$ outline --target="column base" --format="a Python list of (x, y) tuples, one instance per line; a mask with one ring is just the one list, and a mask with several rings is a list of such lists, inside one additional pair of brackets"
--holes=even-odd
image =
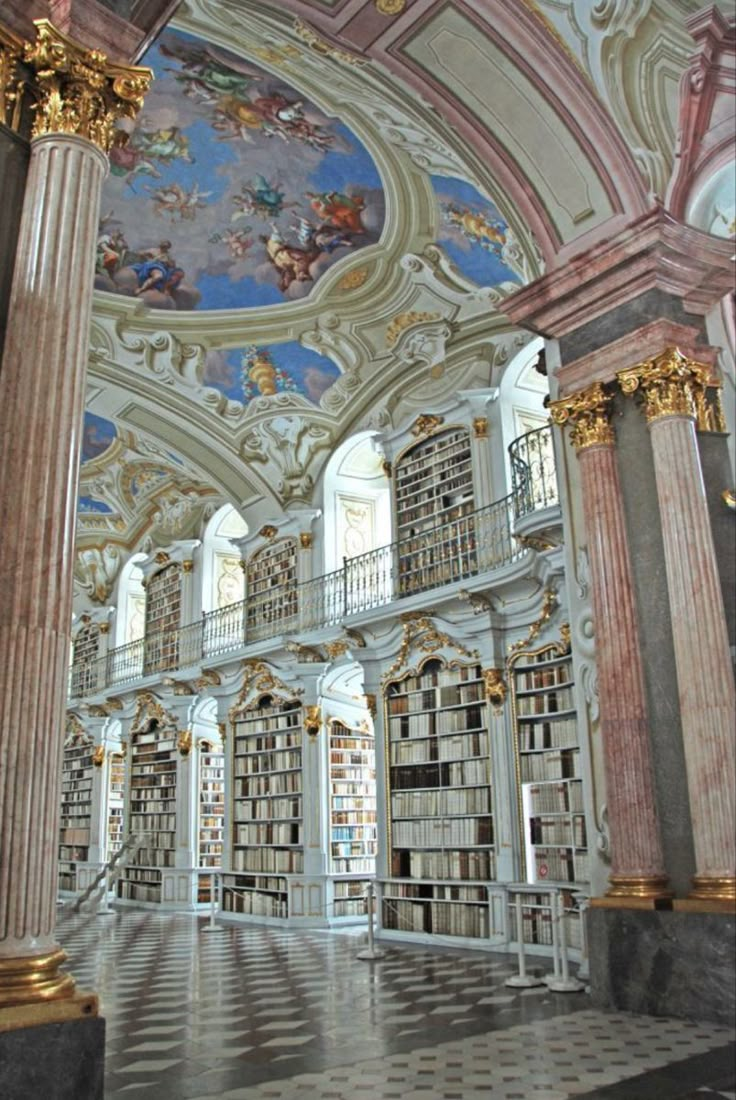
[(668, 1016), (732, 1026), (736, 1003), (736, 988), (733, 981), (736, 950), (736, 919), (729, 914), (670, 911), (638, 911), (591, 908), (586, 915), (592, 1004), (599, 1008), (662, 1016)]
[(657, 907), (657, 903), (672, 897), (672, 891), (667, 889), (668, 878), (663, 875), (638, 876), (632, 875), (610, 875), (609, 880), (609, 888), (603, 898), (593, 898), (590, 902), (591, 906), (618, 908), (624, 907), (649, 909)]
[(74, 979), (69, 975), (58, 970), (67, 957), (63, 950), (58, 948), (42, 955), (0, 958), (0, 1009), (10, 1006), (36, 1004), (54, 1000), (68, 999), (73, 996), (75, 985)]
[(721, 876), (707, 875), (694, 875), (693, 880), (693, 887), (689, 895), (689, 899), (697, 899), (706, 901), (730, 903), (732, 907), (736, 904), (736, 878), (732, 875)]
[[(87, 1015), (82, 1018), (20, 1026), (0, 1033), (0, 1096), (5, 1100), (29, 1100), (33, 1098), (49, 1097), (55, 1100), (104, 1100), (104, 1060), (105, 1022), (102, 1017)], [(56, 1010), (62, 1005), (71, 1006), (76, 1000), (89, 1002), (89, 996), (33, 1006), (33, 1011), (40, 1014), (44, 1010)], [(31, 1011), (30, 1007), (22, 1006), (17, 1011), (24, 1013)], [(4, 1013), (15, 1011), (5, 1008)]]

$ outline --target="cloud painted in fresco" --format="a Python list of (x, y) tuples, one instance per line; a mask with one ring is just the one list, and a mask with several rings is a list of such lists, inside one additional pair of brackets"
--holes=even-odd
[(259, 373), (250, 369), (254, 360), (260, 354), (265, 366), (265, 376), (276, 391), (298, 393), (317, 406), (322, 395), (340, 376), (339, 370), (331, 360), (301, 346), (298, 342), (291, 341), (267, 347), (231, 349), (227, 351), (215, 351), (208, 354), (203, 379), (204, 383), (217, 389), (229, 398), (247, 404), (254, 396), (263, 396), (262, 383), (258, 383)]
[(88, 462), (101, 456), (109, 447), (116, 438), (117, 433), (115, 425), (111, 422), (90, 412), (85, 412), (82, 443), (81, 459), (82, 463)]
[(80, 495), (78, 499), (78, 512), (81, 514), (113, 514), (113, 509), (107, 504), (94, 498)]
[(129, 123), (130, 140), (124, 149), (112, 151), (112, 171), (103, 191), (96, 287), (142, 299), (148, 306), (165, 309), (221, 309), (275, 304), (305, 296), (336, 261), (378, 240), (384, 223), (385, 205), (380, 177), (366, 148), (342, 123), (330, 118), (290, 86), (257, 65), (181, 32), (166, 31), (143, 59), (157, 75), (137, 123)]
[(474, 186), (460, 179), (430, 176), (440, 212), (440, 226), (438, 241), (450, 258), (464, 275), (480, 286), (496, 286), (507, 281), (520, 282), (518, 276), (503, 260), (502, 251), (507, 238), (508, 226), (493, 203), (481, 195)]

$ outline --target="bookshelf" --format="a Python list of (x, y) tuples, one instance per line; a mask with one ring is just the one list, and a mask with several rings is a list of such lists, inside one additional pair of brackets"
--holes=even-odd
[(179, 632), (181, 624), (182, 590), (180, 562), (171, 562), (149, 577), (146, 592), (145, 637), (145, 650), (144, 673), (148, 674), (161, 669), (174, 669), (178, 666)]
[(394, 473), (394, 497), (397, 539), (399, 544), (399, 592), (404, 595), (449, 583), (467, 575), (473, 568), (474, 548), (472, 519), (468, 518), (474, 510), (472, 463), (470, 437), (467, 428), (457, 427), (439, 431), (407, 448), (396, 461)]
[(131, 734), (130, 777), (129, 834), (137, 836), (145, 834), (145, 842), (136, 852), (130, 863), (125, 866), (118, 886), (119, 898), (132, 901), (161, 902), (162, 868), (171, 868), (175, 866), (177, 769), (176, 732), (160, 728), (157, 718), (148, 718), (142, 729)]
[(287, 875), (302, 874), (304, 865), (302, 803), (302, 706), (298, 700), (268, 693), (258, 696), (250, 705), (238, 709), (233, 719), (234, 731), (232, 766), (231, 872), (223, 876), (223, 908), (226, 912), (284, 918), (289, 916)]
[(247, 565), (246, 610), (246, 638), (268, 637), (272, 633), (274, 624), (282, 624), (284, 629), (297, 612), (297, 542), (295, 538), (289, 537), (271, 542), (254, 553), (250, 558)]
[(481, 665), (427, 658), (419, 670), (387, 683), (384, 690), (388, 776), (388, 835), (392, 878), (383, 891), (382, 924), (385, 929), (471, 939), (486, 938), (490, 935), (487, 883), (496, 878), (488, 716)]
[(95, 623), (87, 623), (80, 628), (75, 637), (73, 648), (73, 673), (72, 694), (81, 695), (93, 690), (97, 685), (97, 669), (96, 662), (99, 655), (99, 646), (100, 634), (99, 625)]
[(124, 799), (125, 777), (125, 757), (121, 754), (112, 754), (109, 759), (106, 848), (106, 859), (108, 860), (122, 847), (124, 832)]
[(338, 720), (329, 722), (330, 789), (330, 868), (333, 873), (352, 873), (375, 874), (376, 830), (375, 743), (373, 733), (366, 728), (353, 729)]
[(551, 944), (548, 912), (549, 894), (544, 892), (545, 886), (562, 888), (568, 942), (573, 948), (580, 945), (579, 913), (573, 893), (587, 890), (590, 870), (580, 750), (575, 702), (572, 659), (567, 642), (547, 644), (536, 650), (514, 654), (509, 661), (515, 760), (518, 785), (517, 797), (522, 843), (522, 870), (525, 881), (540, 887), (539, 895), (525, 895), (523, 911), (525, 933), (530, 944)]
[[(199, 748), (197, 823), (197, 864), (199, 868), (219, 869), (222, 864), (224, 821), (224, 753), (214, 749), (206, 742), (201, 742)], [(211, 875), (198, 875), (197, 880), (197, 898), (200, 903), (210, 903), (213, 880)]]
[(93, 771), (93, 745), (91, 739), (76, 734), (65, 746), (63, 753), (60, 825), (58, 857), (58, 885), (60, 890), (74, 892), (77, 888), (77, 863), (87, 861), (90, 841)]

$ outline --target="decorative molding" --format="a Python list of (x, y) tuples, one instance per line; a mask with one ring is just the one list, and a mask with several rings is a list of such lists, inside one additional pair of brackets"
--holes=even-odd
[(317, 53), (350, 66), (362, 66), (367, 63), (367, 59), (335, 46), (323, 39), (307, 24), (303, 22), (299, 17), (294, 20), (294, 29), (298, 37), (312, 50)]
[(279, 692), (288, 699), (296, 699), (303, 694), (303, 688), (297, 688), (291, 687), (284, 683), (264, 661), (256, 658), (249, 658), (243, 662), (243, 682), (237, 700), (230, 709), (229, 716), (231, 722), (245, 708), (246, 702), (251, 694), (256, 693)]
[(92, 762), (94, 767), (102, 767), (105, 757), (105, 748), (104, 744), (100, 744), (95, 749), (92, 755)]
[(302, 550), (311, 550), (313, 546), (313, 534), (310, 532), (300, 532), (299, 537), (299, 543)]
[(408, 327), (425, 322), (432, 322), (439, 321), (443, 319), (440, 313), (428, 311), (411, 311), (396, 315), (386, 329), (385, 339), (387, 347), (393, 347), (398, 340), (402, 332)]
[(542, 553), (559, 548), (561, 542), (555, 542), (542, 535), (527, 535), (515, 533), (513, 536), (522, 548), (529, 549)]
[(403, 12), (406, 7), (406, 0), (374, 0), (376, 10), (383, 15), (390, 16), (395, 16)]
[(322, 727), (322, 715), (319, 705), (307, 705), (304, 709), (304, 727), (308, 736), (313, 740), (317, 737)]
[(134, 119), (141, 108), (153, 76), (149, 69), (108, 62), (105, 53), (84, 47), (58, 30), (47, 19), (36, 20), (36, 41), (25, 45), (23, 58), (35, 71), (40, 97), (36, 110), (32, 133), (34, 138), (52, 134), (71, 134), (87, 139), (107, 154), (115, 141), (125, 140), (125, 135), (115, 127), (122, 118)]
[(373, 693), (365, 693), (364, 698), (366, 707), (372, 719), (375, 719), (377, 714), (377, 696)]
[(371, 270), (367, 267), (353, 269), (342, 276), (337, 284), (337, 289), (343, 291), (356, 289), (364, 285), (368, 278)]
[(270, 541), (276, 537), (278, 530), (276, 526), (268, 524), (262, 527), (258, 532), (259, 536)]
[(491, 667), (483, 670), (484, 683), (486, 695), (497, 716), (502, 714), (508, 691), (508, 685), (504, 678), (504, 672), (503, 668), (497, 667)]
[(417, 437), (425, 436), (430, 434), (437, 430), (444, 422), (445, 416), (429, 414), (422, 414), (416, 418), (411, 428), (412, 434)]
[(193, 737), (191, 730), (188, 729), (181, 732), (177, 739), (177, 748), (181, 756), (185, 757), (189, 755), (192, 749)]
[[(525, 638), (508, 646), (507, 662), (516, 654), (527, 648), (539, 635), (542, 629), (550, 619), (555, 609), (558, 605), (558, 598), (557, 593), (552, 587), (545, 590), (541, 614), (532, 624)], [(566, 635), (563, 636), (563, 640), (568, 648), (570, 639), (568, 624), (563, 624), (566, 629)], [(560, 632), (563, 634), (563, 627)]]
[(400, 615), (403, 626), (402, 641), (395, 662), (381, 679), (384, 683), (403, 667), (411, 650), (416, 649), (425, 654), (430, 654), (447, 647), (470, 659), (478, 657), (478, 651), (468, 649), (445, 633), (439, 630), (426, 612), (410, 612)]
[(475, 438), (480, 439), (488, 438), (488, 417), (473, 417), (473, 431)]
[(285, 643), (284, 649), (295, 657), (299, 663), (324, 663), (326, 659), (324, 654), (318, 646), (310, 646), (298, 642), (290, 641)]
[(668, 347), (661, 354), (617, 373), (617, 380), (623, 393), (631, 396), (638, 391), (643, 398), (646, 419), (648, 423), (667, 417), (676, 416), (698, 420), (698, 402), (704, 400), (704, 390), (711, 385), (711, 368), (686, 357), (677, 347)]
[(602, 383), (597, 382), (584, 390), (550, 403), (548, 410), (554, 423), (561, 427), (568, 423), (572, 425), (571, 441), (577, 452), (592, 446), (613, 446), (615, 442), (615, 433), (610, 420), (613, 395), (605, 390)]
[(182, 560), (182, 570), (183, 574), (192, 574), (194, 570), (194, 564), (193, 560), (189, 559)]
[(480, 593), (472, 592), (460, 588), (457, 592), (457, 598), (471, 606), (475, 615), (492, 612), (494, 609), (492, 601), (489, 597)]
[(736, 488), (732, 489), (725, 489), (721, 494), (721, 498), (727, 508), (732, 511), (736, 511)]
[(216, 671), (212, 669), (204, 669), (199, 677), (193, 681), (193, 685), (197, 693), (204, 692), (207, 688), (215, 686), (220, 686), (222, 682), (220, 674)]

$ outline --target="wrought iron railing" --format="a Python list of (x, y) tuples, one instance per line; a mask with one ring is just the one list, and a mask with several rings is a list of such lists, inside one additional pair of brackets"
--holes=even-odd
[(515, 517), (518, 518), (538, 510), (559, 505), (559, 500), (552, 432), (551, 426), (544, 426), (529, 432), (513, 441), (508, 447), (511, 465), (513, 494), (515, 501)]
[(268, 619), (249, 614), (248, 599), (204, 614), (203, 618), (178, 630), (156, 633), (109, 652), (106, 656), (71, 669), (71, 696), (81, 697), (160, 673), (184, 669), (209, 658), (242, 649), (246, 645), (285, 634), (317, 631), (340, 625), (351, 617), (424, 592), (497, 570), (518, 560), (526, 551), (513, 535), (514, 520), (537, 509), (550, 507), (558, 502), (550, 429), (546, 427), (526, 434), (510, 446), (514, 492), (490, 505), (436, 527), (410, 534), (398, 541), (347, 560), (341, 569), (300, 584), (288, 592)]

